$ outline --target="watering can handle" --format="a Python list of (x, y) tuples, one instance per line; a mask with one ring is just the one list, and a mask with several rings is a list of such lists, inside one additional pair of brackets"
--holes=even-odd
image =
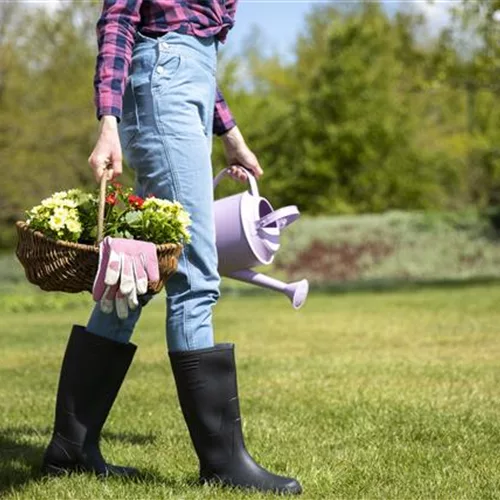
[(301, 215), (296, 205), (291, 205), (278, 209), (263, 217), (257, 222), (258, 228), (262, 228), (274, 223), (277, 223), (279, 230), (283, 229), (289, 225), (297, 219)]
[[(256, 180), (252, 173), (248, 170), (246, 170), (247, 179), (249, 183), (250, 187), (250, 193), (254, 196), (259, 196), (259, 193)], [(214, 190), (224, 176), (229, 176), (229, 168), (223, 170), (214, 178), (213, 182)]]

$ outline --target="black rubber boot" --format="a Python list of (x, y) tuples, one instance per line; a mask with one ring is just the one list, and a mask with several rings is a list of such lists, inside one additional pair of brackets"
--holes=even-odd
[(106, 464), (99, 447), (100, 433), (115, 400), (136, 351), (136, 345), (119, 343), (87, 332), (84, 327), (74, 325), (67, 346), (62, 365), (57, 395), (54, 433), (45, 453), (42, 468), (44, 474), (57, 475), (72, 472), (90, 472), (100, 476), (132, 476), (138, 473), (137, 469)]
[(236, 370), (233, 344), (219, 344), (212, 348), (193, 351), (169, 353), (180, 403), (192, 441), (200, 462), (200, 481), (205, 482), (216, 482), (231, 486), (255, 489), (261, 491), (270, 491), (282, 494), (299, 494), (302, 490), (300, 484), (295, 479), (274, 475), (257, 464), (246, 450), (242, 433), (237, 387)]

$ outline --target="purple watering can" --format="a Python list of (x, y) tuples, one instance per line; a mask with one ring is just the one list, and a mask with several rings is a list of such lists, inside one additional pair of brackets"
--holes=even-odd
[[(296, 220), (300, 214), (296, 206), (289, 206), (274, 210), (270, 203), (259, 195), (256, 179), (251, 173), (247, 171), (247, 177), (250, 187), (249, 191), (217, 200), (214, 205), (216, 230), (216, 241), (219, 261), (218, 270), (221, 275), (281, 292), (288, 296), (294, 308), (298, 309), (303, 305), (307, 297), (309, 286), (307, 279), (288, 284), (260, 273), (255, 272), (250, 269), (256, 266), (270, 264), (280, 246), (280, 234), (282, 230)], [(214, 189), (221, 179), (228, 174), (228, 170), (223, 170), (214, 178)]]

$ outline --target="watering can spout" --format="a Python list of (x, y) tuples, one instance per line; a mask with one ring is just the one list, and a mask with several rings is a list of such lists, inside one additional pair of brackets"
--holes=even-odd
[(305, 303), (309, 289), (309, 282), (305, 279), (297, 282), (289, 283), (285, 283), (281, 281), (263, 274), (255, 272), (251, 270), (240, 270), (228, 273), (227, 276), (234, 279), (259, 286), (284, 293), (290, 300), (294, 309), (299, 309)]

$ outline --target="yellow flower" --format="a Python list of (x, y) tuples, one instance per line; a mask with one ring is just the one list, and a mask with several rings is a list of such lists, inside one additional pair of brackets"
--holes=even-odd
[(174, 204), (171, 201), (157, 198), (147, 198), (144, 203), (143, 208), (143, 209), (150, 208), (156, 208), (160, 209), (164, 211), (170, 211), (170, 210)]
[(80, 233), (82, 229), (81, 223), (77, 220), (73, 218), (71, 218), (67, 220), (65, 224), (67, 229), (71, 232), (74, 233)]
[(45, 199), (41, 201), (41, 206), (48, 208), (65, 207), (70, 208), (74, 208), (78, 205), (77, 201), (73, 199), (68, 197), (68, 194), (65, 190), (60, 192), (55, 193), (50, 197)]
[(63, 218), (65, 220), (70, 217), (71, 217), (70, 211), (65, 207), (56, 207), (54, 210), (54, 215), (56, 215)]
[(60, 206), (68, 207), (69, 208), (73, 208), (77, 207), (78, 204), (77, 201), (76, 201), (72, 199), (66, 199), (61, 201)]
[(49, 218), (49, 226), (52, 230), (57, 231), (58, 231), (63, 228), (65, 224), (65, 220), (60, 214), (58, 215), (55, 214)]
[(28, 214), (30, 217), (31, 218), (36, 218), (36, 217), (41, 215), (42, 212), (47, 208), (43, 207), (45, 206), (40, 205), (33, 207), (28, 213)]
[(51, 198), (54, 200), (61, 200), (66, 198), (68, 194), (66, 191), (61, 191), (53, 194)]
[(191, 219), (188, 213), (183, 209), (181, 210), (180, 210), (177, 216), (179, 221), (184, 228), (185, 228), (191, 225)]
[(49, 224), (50, 228), (56, 231), (60, 230), (66, 223), (66, 222), (70, 216), (70, 213), (67, 208), (61, 207), (55, 207), (52, 215), (49, 220)]
[(44, 207), (49, 208), (53, 208), (57, 206), (56, 202), (51, 197), (43, 200), (42, 199), (41, 205)]

